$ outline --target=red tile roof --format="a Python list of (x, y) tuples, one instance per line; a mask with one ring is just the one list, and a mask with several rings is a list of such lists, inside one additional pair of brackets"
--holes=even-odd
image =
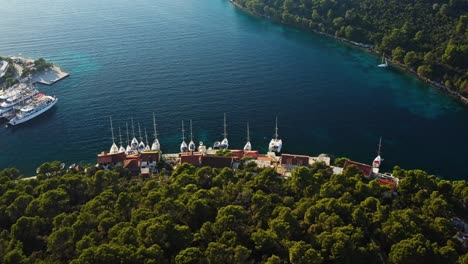
[(300, 155), (290, 154), (282, 154), (281, 157), (281, 164), (285, 165), (304, 166), (308, 166), (309, 164), (309, 156)]
[(124, 162), (124, 166), (122, 167), (129, 169), (131, 171), (138, 171), (139, 169), (139, 161), (135, 159), (126, 159)]
[(188, 163), (193, 165), (198, 166), (200, 165), (201, 161), (202, 154), (199, 152), (185, 152), (187, 153), (182, 153), (180, 154), (181, 164), (184, 163)]
[(259, 155), (259, 151), (255, 150), (250, 150), (252, 151), (244, 151), (244, 156), (247, 156), (257, 158)]
[(354, 165), (365, 177), (370, 177), (372, 173), (372, 166), (366, 164), (355, 162), (356, 161), (347, 160), (344, 165), (343, 169), (345, 169), (350, 166)]
[(388, 186), (392, 188), (395, 188), (396, 187), (396, 183), (393, 181), (385, 179), (380, 178), (379, 181), (380, 185), (384, 185)]

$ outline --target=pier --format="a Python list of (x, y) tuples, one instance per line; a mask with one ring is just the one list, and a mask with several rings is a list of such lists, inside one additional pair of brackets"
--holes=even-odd
[(70, 76), (70, 74), (62, 71), (61, 68), (57, 67), (58, 66), (53, 66), (52, 68), (33, 75), (31, 78), (32, 83), (38, 83), (46, 85), (52, 85), (57, 82), (69, 76)]

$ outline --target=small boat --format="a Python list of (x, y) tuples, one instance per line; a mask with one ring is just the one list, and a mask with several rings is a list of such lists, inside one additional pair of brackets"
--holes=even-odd
[(388, 67), (388, 62), (386, 58), (385, 59), (385, 54), (384, 52), (382, 56), (382, 60), (381, 64), (378, 65), (378, 67), (385, 68), (383, 67)]
[(185, 132), (184, 127), (184, 123), (182, 119), (182, 142), (180, 146), (180, 152), (183, 153), (181, 152), (186, 152), (188, 151), (188, 147), (185, 141), (184, 130)]
[(113, 127), (112, 121), (112, 117), (110, 117), (111, 132), (112, 138), (112, 142), (113, 142), (110, 149), (109, 154), (114, 154), (119, 152), (119, 148), (117, 146), (115, 142)]
[(214, 149), (217, 150), (215, 149), (220, 149), (221, 142), (220, 141), (216, 141), (215, 143), (214, 141), (213, 148)]
[(36, 174), (39, 174), (40, 170), (40, 168), (39, 166), (36, 170)]
[(69, 168), (70, 169), (74, 169), (76, 166), (76, 164), (74, 163), (70, 165)]
[(274, 153), (279, 154), (281, 153), (282, 145), (282, 141), (279, 137), (278, 132), (278, 126), (277, 117), (276, 120), (275, 133), (274, 137), (271, 140), (269, 144), (269, 151), (272, 152), (276, 152)]
[(381, 141), (382, 143), (382, 138), (380, 138), (379, 144), (378, 148), (377, 157), (374, 159), (372, 164), (373, 168), (379, 168), (381, 164), (381, 163), (383, 160), (381, 157), (381, 145), (382, 147)]
[(159, 151), (160, 149), (160, 145), (157, 135), (158, 135), (157, 133), (156, 124), (155, 115), (153, 112), (153, 118), (154, 134), (154, 140), (152, 144), (151, 149), (153, 151)]
[(60, 170), (63, 170), (65, 167), (65, 163), (61, 163), (60, 168)]
[(252, 147), (250, 142), (249, 127), (249, 123), (247, 123), (247, 142), (244, 147), (244, 151), (248, 151), (252, 150)]
[(195, 151), (196, 151), (196, 146), (193, 140), (192, 125), (192, 120), (190, 120), (190, 139), (191, 139), (188, 145), (188, 150), (192, 152)]
[(219, 146), (219, 148), (224, 149), (228, 149), (229, 145), (227, 137), (227, 129), (226, 118), (226, 114), (224, 114), (224, 131), (223, 136), (224, 134), (224, 138), (221, 142)]

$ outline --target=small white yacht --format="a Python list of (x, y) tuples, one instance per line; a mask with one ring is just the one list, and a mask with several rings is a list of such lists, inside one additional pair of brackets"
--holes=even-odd
[(247, 123), (247, 142), (244, 147), (243, 149), (244, 151), (248, 151), (252, 150), (251, 141), (250, 143), (249, 127), (249, 123)]
[(145, 129), (145, 135), (146, 145), (144, 149), (144, 151), (149, 151), (151, 150), (148, 142), (148, 138), (146, 128)]
[(155, 138), (151, 147), (151, 150), (154, 151), (159, 151), (160, 149), (160, 145), (157, 135), (158, 135), (157, 133), (156, 126), (155, 115), (153, 111), (153, 118), (154, 134), (154, 138)]
[(188, 145), (188, 150), (192, 152), (195, 151), (196, 151), (196, 146), (193, 140), (192, 124), (192, 120), (190, 120), (190, 141)]
[(55, 97), (50, 96), (46, 96), (42, 94), (38, 94), (31, 103), (21, 108), (18, 114), (8, 122), (12, 125), (17, 125), (23, 123), (32, 119), (36, 117), (45, 112), (51, 108), (57, 103), (58, 99)]
[(138, 123), (139, 134), (140, 142), (138, 145), (138, 152), (140, 152), (140, 153), (144, 151), (145, 149), (145, 144), (144, 144), (141, 132), (140, 123)]
[(127, 145), (125, 151), (126, 154), (134, 154), (134, 150), (132, 149), (130, 140), (129, 135), (128, 122), (126, 122), (126, 127), (127, 141)]
[(132, 137), (131, 143), (130, 145), (132, 150), (134, 151), (132, 152), (136, 152), (138, 149), (138, 141), (135, 136), (135, 134), (133, 118), (131, 118), (132, 129), (132, 133), (133, 139)]
[(110, 149), (109, 154), (115, 154), (119, 152), (119, 149), (115, 142), (113, 127), (112, 121), (112, 117), (110, 117), (111, 130), (112, 140), (113, 144), (112, 144)]
[(278, 132), (278, 122), (276, 117), (275, 133), (274, 137), (271, 140), (269, 144), (269, 150), (270, 152), (274, 152), (277, 154), (281, 153), (282, 145), (282, 141), (279, 137)]
[(126, 150), (123, 145), (122, 142), (122, 138), (120, 126), (119, 127), (119, 138), (120, 142), (119, 153), (124, 153)]
[(182, 142), (180, 146), (180, 152), (186, 152), (188, 151), (188, 147), (185, 141), (185, 137), (184, 132), (185, 132), (184, 127), (184, 123), (182, 119)]
[(382, 139), (381, 137), (380, 139), (378, 149), (377, 156), (374, 160), (372, 164), (373, 168), (379, 168), (381, 164), (381, 162), (384, 160), (381, 157), (381, 149), (382, 143), (381, 145)]
[(383, 68), (388, 67), (388, 62), (386, 58), (385, 59), (385, 54), (384, 52), (382, 56), (382, 60), (381, 64), (380, 64), (377, 66)]
[(224, 139), (220, 142), (219, 147), (219, 148), (224, 149), (228, 149), (229, 145), (227, 137), (227, 128), (226, 119), (226, 115), (224, 112), (224, 134), (223, 132)]

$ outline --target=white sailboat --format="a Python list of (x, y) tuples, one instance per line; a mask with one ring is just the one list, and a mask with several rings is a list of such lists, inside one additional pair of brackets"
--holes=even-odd
[(224, 138), (220, 143), (219, 148), (224, 149), (228, 149), (229, 145), (227, 137), (227, 128), (226, 119), (226, 115), (224, 112), (224, 132), (223, 134)]
[(278, 132), (278, 121), (276, 116), (275, 134), (273, 138), (271, 140), (269, 144), (269, 150), (270, 152), (274, 152), (278, 154), (281, 152), (282, 146), (282, 141), (279, 137)]
[(251, 141), (250, 143), (249, 127), (249, 123), (247, 123), (247, 142), (244, 147), (244, 151), (248, 151), (252, 150)]
[(119, 152), (119, 149), (115, 143), (114, 132), (113, 130), (112, 117), (110, 117), (111, 131), (112, 137), (112, 141), (113, 143), (111, 147), (109, 152), (110, 154), (114, 154)]
[(190, 122), (190, 141), (188, 145), (188, 150), (192, 152), (195, 151), (196, 151), (196, 146), (193, 140), (192, 122), (192, 121), (191, 119)]
[(381, 163), (383, 160), (381, 157), (381, 149), (382, 143), (381, 145), (382, 139), (380, 136), (380, 140), (379, 142), (377, 156), (374, 160), (372, 164), (373, 168), (379, 168), (381, 164)]
[(129, 136), (128, 122), (126, 122), (126, 127), (127, 143), (126, 150), (126, 154), (132, 154), (135, 152), (132, 149)]
[(184, 127), (184, 123), (182, 119), (182, 142), (180, 146), (180, 152), (186, 152), (188, 151), (188, 147), (185, 141), (185, 136), (184, 131), (185, 133)]
[(380, 67), (385, 68), (383, 67), (388, 67), (388, 62), (386, 58), (385, 57), (385, 53), (383, 53), (382, 58), (381, 64), (378, 65), (378, 67)]
[(121, 129), (119, 125), (119, 138), (120, 142), (119, 153), (124, 153), (126, 150), (123, 145), (122, 142), (122, 140)]
[(156, 124), (154, 111), (153, 113), (153, 118), (154, 134), (154, 141), (151, 147), (151, 150), (154, 151), (159, 151), (160, 149), (160, 145), (157, 135)]
[(138, 152), (140, 152), (140, 153), (144, 151), (145, 147), (145, 144), (144, 144), (142, 136), (141, 131), (140, 123), (138, 123), (139, 135), (140, 143), (138, 145)]
[(131, 143), (131, 148), (134, 152), (138, 150), (138, 141), (135, 136), (135, 132), (134, 127), (133, 117), (131, 118), (132, 130), (132, 135), (133, 137)]
[(149, 151), (151, 150), (148, 142), (148, 138), (146, 128), (145, 129), (145, 135), (146, 145), (144, 149), (144, 151)]

